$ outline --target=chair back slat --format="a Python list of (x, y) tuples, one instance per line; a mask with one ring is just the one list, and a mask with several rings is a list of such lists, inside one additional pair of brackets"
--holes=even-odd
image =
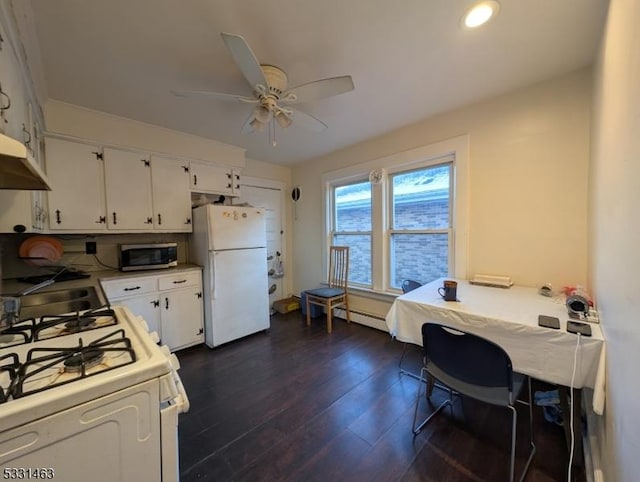
[(509, 356), (500, 346), (484, 338), (469, 333), (463, 332), (435, 323), (425, 323), (422, 327), (423, 344), (427, 363), (432, 363), (449, 375), (470, 384), (488, 387), (505, 387), (511, 391), (513, 386), (513, 379), (512, 364)]
[(329, 287), (347, 289), (349, 262), (349, 247), (339, 246), (330, 246), (329, 262), (328, 283)]

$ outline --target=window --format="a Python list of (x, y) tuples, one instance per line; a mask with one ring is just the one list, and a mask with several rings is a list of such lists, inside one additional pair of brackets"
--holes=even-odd
[(350, 259), (349, 266), (349, 282), (367, 286), (371, 286), (372, 275), (372, 242), (372, 207), (371, 184), (367, 181), (333, 187), (333, 204), (334, 208), (332, 241), (335, 246), (350, 246), (349, 255)]
[[(327, 203), (325, 212), (326, 253), (330, 245), (345, 245), (350, 247), (349, 283), (352, 288), (378, 293), (399, 293), (402, 279), (413, 279), (425, 283), (441, 277), (467, 278), (467, 258), (466, 252), (468, 177), (468, 136), (459, 137), (328, 173), (323, 176)], [(379, 182), (369, 182), (369, 172), (381, 169), (385, 172)]]
[(451, 229), (451, 179), (452, 163), (389, 175), (389, 203), (392, 212), (389, 217), (390, 253), (390, 286), (400, 290), (402, 279), (412, 279), (425, 283), (448, 275), (450, 262), (449, 242)]

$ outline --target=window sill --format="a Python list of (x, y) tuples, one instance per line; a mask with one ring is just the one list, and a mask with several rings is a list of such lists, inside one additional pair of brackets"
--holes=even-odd
[(384, 302), (393, 303), (397, 297), (403, 293), (395, 293), (375, 291), (371, 289), (364, 288), (358, 287), (349, 287), (348, 289), (349, 293), (353, 295), (371, 299)]

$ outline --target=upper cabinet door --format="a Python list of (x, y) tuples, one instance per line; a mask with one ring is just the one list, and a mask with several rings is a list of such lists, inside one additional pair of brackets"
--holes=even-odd
[(150, 158), (148, 154), (109, 148), (104, 148), (104, 163), (106, 187), (107, 222), (109, 230), (124, 230), (128, 231), (143, 230), (151, 230), (153, 223), (153, 218)]
[(156, 231), (183, 232), (192, 232), (191, 215), (191, 203), (189, 185), (189, 170), (188, 163), (173, 159), (152, 155), (151, 160), (152, 192), (154, 213), (153, 220), (153, 226)]
[(106, 231), (106, 222), (104, 178), (102, 151), (98, 146), (59, 139), (46, 138), (46, 162), (47, 174), (52, 190), (47, 193), (49, 226), (49, 230), (80, 230), (87, 232)]
[(233, 179), (232, 170), (227, 167), (192, 161), (190, 164), (190, 182), (191, 190), (195, 192), (210, 193), (226, 195), (231, 195), (233, 192)]

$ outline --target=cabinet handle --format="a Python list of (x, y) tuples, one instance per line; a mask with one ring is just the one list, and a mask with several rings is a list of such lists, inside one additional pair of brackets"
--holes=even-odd
[(162, 223), (161, 218), (161, 214), (158, 214), (158, 224), (161, 225)]
[(33, 152), (33, 150), (30, 144), (31, 142), (31, 134), (27, 129), (24, 123), (22, 125), (22, 130), (24, 143), (31, 152)]
[(9, 96), (6, 92), (3, 91), (1, 84), (0, 85), (0, 117), (5, 121), (3, 122), (8, 123), (8, 121), (5, 117), (5, 111), (11, 108), (11, 100)]
[(198, 331), (198, 335), (204, 334), (203, 333), (203, 328), (200, 328)]
[(114, 212), (112, 213), (113, 217), (113, 224), (116, 225), (117, 223), (117, 216), (116, 212)]
[(189, 218), (187, 218), (185, 222), (185, 224), (190, 225), (191, 223), (191, 219)]
[(148, 224), (152, 224), (152, 221), (153, 223), (152, 217), (147, 217), (145, 222), (143, 223)]
[(169, 310), (167, 309), (169, 309), (169, 301), (168, 297), (165, 297), (165, 309)]
[(160, 301), (158, 300), (154, 300), (150, 302), (155, 308), (159, 307), (160, 303)]
[(142, 288), (140, 286), (136, 286), (134, 287), (128, 288), (124, 288), (124, 291), (134, 291)]
[(146, 159), (140, 159), (141, 162), (143, 162), (145, 167), (150, 167), (150, 161)]
[(94, 222), (99, 224), (106, 223), (106, 216), (100, 216), (98, 221)]
[(174, 279), (173, 284), (181, 284), (186, 282), (188, 280), (184, 279), (182, 280), (175, 280)]
[(61, 214), (60, 210), (57, 210), (55, 211), (56, 215), (56, 222), (57, 224), (61, 224)]
[(200, 299), (201, 297), (202, 299), (202, 292), (198, 292), (194, 294)]
[(197, 176), (195, 173), (193, 177), (194, 179), (194, 185), (197, 185)]

